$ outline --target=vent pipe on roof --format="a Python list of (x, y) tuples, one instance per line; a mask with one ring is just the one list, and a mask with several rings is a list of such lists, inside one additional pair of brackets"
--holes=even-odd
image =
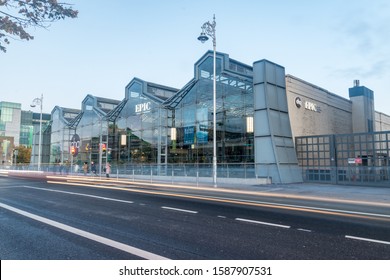
[(354, 87), (359, 87), (360, 85), (360, 81), (358, 80), (354, 80), (353, 85), (354, 83)]

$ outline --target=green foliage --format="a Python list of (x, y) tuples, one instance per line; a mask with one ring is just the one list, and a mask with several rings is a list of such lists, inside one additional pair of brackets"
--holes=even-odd
[(17, 163), (30, 163), (31, 156), (32, 150), (31, 146), (30, 148), (24, 146), (20, 146), (16, 148), (18, 150), (18, 154), (16, 158)]
[(5, 44), (6, 45), (10, 43), (10, 39), (31, 40), (35, 38), (27, 32), (25, 28), (34, 27), (48, 28), (50, 23), (61, 19), (70, 18), (76, 18), (78, 14), (78, 11), (72, 9), (70, 4), (64, 3), (58, 3), (57, 0), (0, 0), (0, 51), (6, 52)]

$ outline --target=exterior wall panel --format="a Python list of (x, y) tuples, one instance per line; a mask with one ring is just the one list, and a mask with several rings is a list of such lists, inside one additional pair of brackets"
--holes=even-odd
[(390, 116), (380, 112), (375, 112), (375, 131), (390, 131)]
[(352, 133), (352, 102), (306, 82), (287, 74), (286, 79), (286, 86), (288, 104), (292, 130), (294, 137), (301, 136), (348, 133)]
[(289, 116), (288, 116), (285, 84), (284, 80), (285, 76), (283, 67), (266, 60), (254, 62), (254, 81), (258, 81), (258, 83), (254, 82), (254, 92), (255, 104), (263, 105), (255, 99), (265, 100), (265, 108), (261, 107), (254, 107), (255, 113), (255, 128), (259, 129), (255, 132), (255, 155), (256, 173), (258, 176), (271, 177), (273, 183), (281, 183), (302, 182), (302, 178), (299, 172), (297, 159), (295, 154), (294, 145), (291, 145), (292, 141), (292, 136)]

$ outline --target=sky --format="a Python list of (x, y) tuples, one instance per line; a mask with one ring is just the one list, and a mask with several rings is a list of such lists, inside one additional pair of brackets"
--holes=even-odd
[(43, 95), (43, 111), (49, 114), (56, 105), (69, 108), (81, 109), (81, 103), (88, 94), (120, 100), (124, 99), (126, 85), (135, 77), (148, 81), (180, 89), (193, 78), (194, 64), (206, 51), (212, 49), (211, 40), (203, 44), (197, 40), (203, 23), (212, 20), (214, 13), (216, 18), (217, 51), (229, 54), (231, 58), (249, 65), (258, 60), (267, 59), (284, 67), (287, 73), (348, 99), (348, 89), (353, 86), (353, 80), (360, 80), (360, 84), (374, 91), (376, 110), (390, 115), (389, 89), (390, 73), (390, 2), (386, 0), (332, 0), (324, 1), (302, 0), (196, 0), (110, 0), (65, 0), (80, 12), (78, 18), (55, 22), (47, 29), (27, 29), (35, 38), (31, 41), (12, 40), (5, 53), (0, 53), (0, 101), (22, 103), (22, 110), (30, 110), (32, 100)]

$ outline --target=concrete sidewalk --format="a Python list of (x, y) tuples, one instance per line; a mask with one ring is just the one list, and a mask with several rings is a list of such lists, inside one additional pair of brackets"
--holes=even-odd
[(390, 187), (374, 186), (339, 185), (312, 183), (303, 183), (299, 184), (280, 184), (266, 185), (252, 186), (250, 189), (254, 191), (276, 193), (282, 195), (284, 194), (315, 197), (340, 199), (366, 201), (384, 203), (390, 205)]
[[(217, 183), (217, 188), (221, 190), (238, 190), (258, 192), (271, 193), (282, 195), (284, 194), (293, 195), (328, 198), (352, 200), (367, 201), (385, 203), (390, 205), (390, 186), (387, 187), (382, 185), (378, 186), (366, 185), (338, 185), (332, 184), (310, 183), (271, 184), (265, 181), (267, 179), (260, 179), (262, 183), (258, 184), (258, 179), (218, 178)], [(203, 178), (198, 181), (192, 177), (155, 177), (151, 178), (147, 176), (135, 176), (135, 178), (126, 176), (119, 176), (120, 179), (127, 179), (157, 184), (159, 183), (177, 185), (215, 189), (212, 182), (211, 178)]]

